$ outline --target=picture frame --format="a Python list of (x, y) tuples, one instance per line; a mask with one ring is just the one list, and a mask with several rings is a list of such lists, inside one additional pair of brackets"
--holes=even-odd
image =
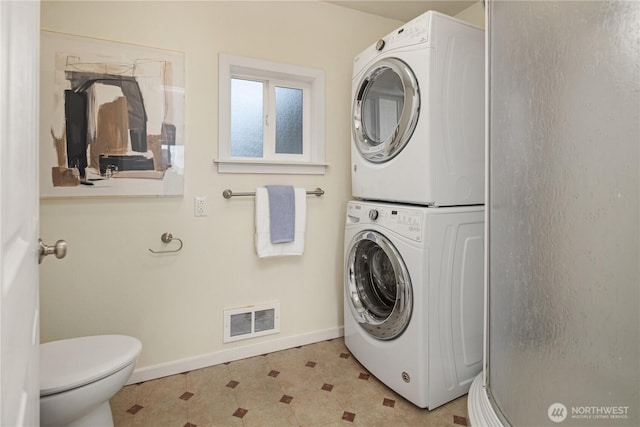
[(40, 198), (120, 196), (183, 196), (184, 185), (184, 53), (168, 50), (52, 32), (41, 31), (40, 120)]

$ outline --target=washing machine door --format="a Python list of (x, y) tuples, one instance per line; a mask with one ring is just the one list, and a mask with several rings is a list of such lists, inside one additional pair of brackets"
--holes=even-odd
[(409, 66), (401, 60), (394, 58), (387, 58), (378, 61), (365, 72), (356, 89), (354, 98), (352, 127), (353, 141), (359, 152), (366, 160), (376, 163), (381, 163), (391, 160), (401, 152), (411, 137), (417, 124), (420, 106), (420, 95), (417, 80)]
[(383, 235), (375, 231), (368, 230), (359, 233), (352, 239), (346, 258), (346, 276), (345, 285), (347, 297), (344, 302), (349, 305), (355, 318), (368, 333), (378, 339), (389, 340), (396, 338), (404, 331), (410, 319), (413, 303), (412, 286), (408, 271), (399, 253), (392, 243)]

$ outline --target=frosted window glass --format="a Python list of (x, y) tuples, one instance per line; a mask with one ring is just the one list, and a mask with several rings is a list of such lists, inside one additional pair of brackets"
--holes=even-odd
[(235, 78), (231, 80), (231, 156), (236, 157), (250, 157), (263, 158), (263, 83), (258, 81), (244, 80)]
[(276, 115), (276, 153), (281, 154), (303, 154), (303, 90), (284, 87), (275, 87), (275, 93)]

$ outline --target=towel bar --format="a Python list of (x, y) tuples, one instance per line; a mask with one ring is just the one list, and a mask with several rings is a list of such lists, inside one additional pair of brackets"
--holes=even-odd
[[(237, 193), (231, 192), (233, 191), (229, 189), (225, 189), (222, 194), (225, 199), (230, 199), (231, 197), (238, 196), (255, 196), (255, 192), (241, 192)], [(307, 191), (306, 190), (306, 194), (311, 194), (315, 195), (319, 197), (325, 194), (324, 190), (320, 188), (316, 188), (315, 190)]]

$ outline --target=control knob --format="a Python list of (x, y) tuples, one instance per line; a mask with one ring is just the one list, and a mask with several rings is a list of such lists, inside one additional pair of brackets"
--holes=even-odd
[(379, 212), (375, 209), (371, 209), (369, 212), (369, 217), (372, 221), (376, 221), (377, 220), (379, 216)]

